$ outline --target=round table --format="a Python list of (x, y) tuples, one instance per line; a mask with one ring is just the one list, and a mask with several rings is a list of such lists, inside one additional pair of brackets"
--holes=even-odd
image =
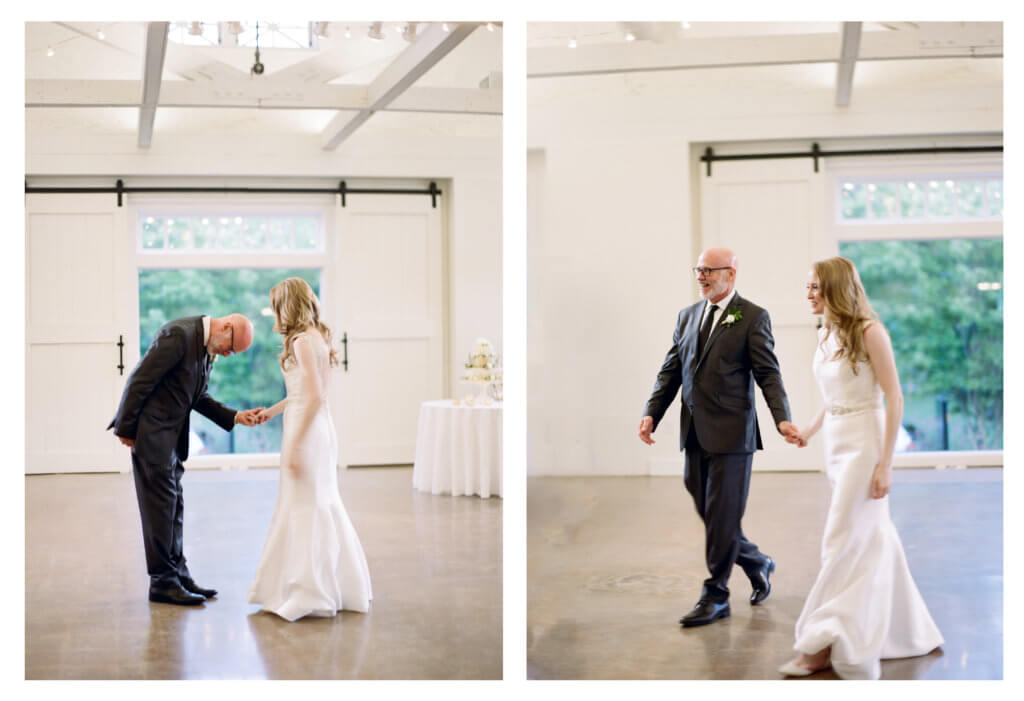
[(447, 399), (423, 402), (420, 409), (413, 475), (413, 485), (415, 489), (437, 495), (478, 495), (484, 498), (501, 495), (502, 453), (502, 403), (467, 405)]

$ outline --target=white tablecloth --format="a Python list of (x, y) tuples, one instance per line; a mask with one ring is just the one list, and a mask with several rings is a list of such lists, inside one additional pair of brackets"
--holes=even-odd
[(502, 402), (497, 402), (491, 405), (457, 406), (453, 400), (435, 400), (422, 403), (420, 410), (413, 475), (414, 489), (434, 494), (459, 495), (501, 496), (502, 452)]

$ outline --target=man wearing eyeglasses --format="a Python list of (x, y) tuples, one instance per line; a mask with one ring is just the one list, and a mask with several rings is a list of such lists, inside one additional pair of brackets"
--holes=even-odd
[(228, 432), (237, 424), (258, 425), (260, 408), (236, 411), (218, 402), (206, 392), (214, 356), (228, 356), (248, 349), (253, 340), (253, 325), (245, 316), (236, 313), (221, 318), (191, 317), (171, 321), (160, 329), (147, 351), (128, 378), (116, 415), (108, 426), (123, 444), (131, 448), (134, 481), (141, 517), (147, 568), (150, 578), (149, 601), (180, 605), (197, 605), (216, 595), (216, 591), (198, 586), (190, 575), (183, 552), (183, 494), (181, 480), (188, 453), (190, 412), (194, 409)]
[(684, 482), (705, 525), (705, 556), (709, 572), (696, 607), (678, 621), (685, 627), (704, 625), (730, 615), (727, 583), (734, 562), (743, 569), (752, 583), (751, 605), (759, 604), (770, 594), (770, 578), (775, 562), (742, 534), (741, 523), (747, 498), (753, 453), (763, 448), (755, 407), (754, 383), (760, 387), (779, 432), (790, 442), (796, 442), (798, 431), (792, 423), (774, 346), (768, 311), (739, 296), (735, 290), (738, 262), (732, 250), (712, 247), (701, 254), (694, 271), (703, 300), (679, 312), (671, 346), (662, 365), (639, 427), (639, 438), (648, 445), (655, 443), (651, 436), (677, 393), (681, 391), (680, 449), (685, 455)]

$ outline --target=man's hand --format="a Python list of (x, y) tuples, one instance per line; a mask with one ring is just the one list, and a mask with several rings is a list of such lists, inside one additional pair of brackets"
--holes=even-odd
[(789, 443), (802, 447), (806, 447), (806, 440), (801, 434), (798, 428), (793, 424), (787, 421), (781, 421), (777, 427), (779, 432), (785, 439)]
[(130, 448), (134, 448), (134, 439), (126, 438), (118, 436), (118, 440), (124, 445)]
[(235, 419), (235, 424), (242, 424), (248, 426), (255, 426), (264, 423), (267, 419), (262, 413), (266, 408), (262, 407), (236, 412)]
[(640, 423), (638, 430), (639, 438), (648, 445), (652, 445), (656, 442), (651, 436), (651, 432), (653, 429), (653, 417), (649, 416), (644, 416)]

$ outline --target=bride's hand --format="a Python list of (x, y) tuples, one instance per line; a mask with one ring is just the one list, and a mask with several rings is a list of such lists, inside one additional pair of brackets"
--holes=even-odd
[(891, 468), (883, 467), (881, 463), (877, 463), (875, 467), (872, 478), (871, 485), (871, 498), (876, 499), (884, 498), (889, 493), (892, 483), (892, 479)]

